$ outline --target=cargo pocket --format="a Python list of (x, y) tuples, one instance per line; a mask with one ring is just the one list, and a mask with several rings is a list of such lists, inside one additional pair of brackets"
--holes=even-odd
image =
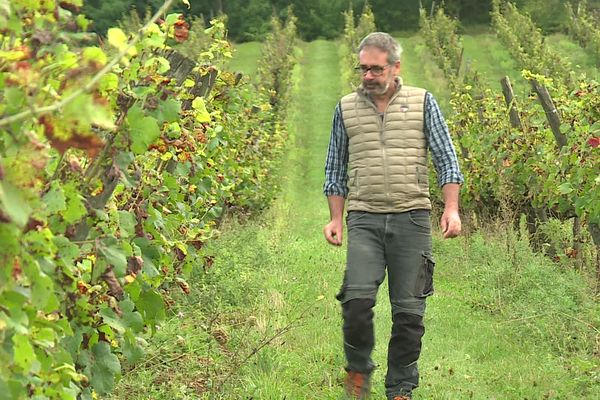
[(434, 293), (433, 277), (435, 265), (435, 262), (431, 254), (423, 251), (422, 256), (422, 261), (417, 280), (416, 284), (416, 288), (415, 292), (417, 296), (422, 298), (430, 296)]

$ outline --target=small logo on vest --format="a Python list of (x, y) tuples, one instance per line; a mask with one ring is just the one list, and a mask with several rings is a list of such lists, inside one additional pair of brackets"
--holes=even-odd
[(408, 112), (409, 110), (409, 105), (407, 104), (401, 104), (400, 107), (400, 111), (403, 112)]

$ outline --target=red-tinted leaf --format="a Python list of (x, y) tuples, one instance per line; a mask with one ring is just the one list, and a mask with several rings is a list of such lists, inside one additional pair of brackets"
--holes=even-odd
[(13, 264), (12, 274), (12, 278), (16, 281), (21, 277), (22, 273), (23, 272), (20, 264), (20, 260), (17, 258), (15, 258)]
[(128, 259), (127, 272), (130, 274), (136, 275), (142, 270), (143, 264), (144, 262), (142, 257), (138, 256), (133, 256)]
[(115, 274), (111, 267), (104, 273), (103, 278), (109, 287), (110, 293), (114, 298), (121, 299), (123, 296), (123, 291), (122, 287)]
[(72, 129), (71, 136), (66, 141), (55, 137), (55, 126), (52, 118), (44, 115), (39, 118), (39, 122), (44, 126), (44, 132), (53, 147), (57, 149), (62, 155), (70, 148), (76, 148), (85, 150), (90, 158), (94, 158), (104, 146), (103, 141), (98, 137), (92, 134), (86, 135), (82, 135)]
[(174, 32), (175, 40), (180, 43), (181, 43), (188, 39), (189, 35), (189, 24), (184, 20), (183, 15), (180, 15), (178, 20), (175, 22), (174, 27)]
[(68, 1), (60, 1), (59, 4), (60, 7), (66, 10), (70, 11), (75, 14), (77, 14), (80, 12), (80, 8), (76, 5)]

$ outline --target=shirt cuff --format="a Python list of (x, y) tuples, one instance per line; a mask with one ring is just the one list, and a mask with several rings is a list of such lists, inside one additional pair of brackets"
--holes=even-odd
[(446, 184), (450, 183), (463, 184), (464, 182), (464, 178), (461, 172), (450, 171), (440, 176), (438, 180), (438, 183), (440, 187), (444, 186)]
[(344, 190), (343, 188), (340, 188), (340, 185), (331, 184), (326, 186), (325, 187), (323, 191), (326, 197), (327, 196), (340, 196), (346, 198), (348, 193), (348, 189)]

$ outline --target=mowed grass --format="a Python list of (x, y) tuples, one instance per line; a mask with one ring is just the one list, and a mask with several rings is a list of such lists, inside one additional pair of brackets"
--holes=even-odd
[(508, 76), (516, 93), (524, 94), (528, 92), (530, 87), (528, 83), (523, 79), (515, 61), (511, 57), (509, 53), (493, 33), (482, 33), (475, 35), (462, 35), (462, 41), (464, 49), (463, 60), (463, 68), (470, 68), (478, 72), (488, 87), (492, 88), (495, 92), (502, 92), (500, 81), (503, 77)]
[(582, 48), (567, 36), (559, 33), (546, 36), (546, 45), (557, 52), (571, 63), (574, 70), (584, 72), (589, 77), (597, 80), (600, 79), (600, 70), (595, 58), (590, 52)]
[(450, 92), (442, 71), (437, 66), (424, 40), (419, 35), (411, 35), (405, 34), (404, 36), (396, 37), (403, 49), (401, 60), (401, 74), (404, 84), (414, 86), (427, 88), (434, 96), (440, 105), (443, 112), (448, 113), (449, 109)]
[(245, 42), (247, 43), (232, 44), (234, 52), (232, 60), (230, 61), (229, 68), (233, 71), (240, 72), (247, 76), (252, 81), (255, 77), (258, 66), (257, 62), (262, 44), (258, 42)]
[[(343, 359), (340, 308), (334, 297), (342, 281), (346, 249), (328, 246), (322, 237), (322, 227), (328, 220), (327, 203), (321, 192), (323, 167), (333, 111), (340, 90), (337, 51), (334, 42), (317, 41), (303, 45), (301, 63), (295, 74), (296, 92), (290, 118), (289, 153), (282, 172), (282, 193), (271, 209), (261, 216), (247, 221), (228, 220), (221, 228), (223, 234), (204, 248), (206, 269), (199, 268), (192, 281), (192, 291), (189, 295), (175, 294), (170, 317), (149, 341), (148, 354), (136, 368), (127, 371), (112, 399), (342, 399)], [(414, 400), (513, 399), (600, 399), (600, 366), (597, 359), (600, 343), (600, 305), (577, 272), (562, 270), (545, 258), (531, 253), (526, 238), (502, 222), (454, 240), (442, 240), (436, 230), (434, 238), (436, 296), (429, 298), (421, 364), (422, 381)], [(444, 83), (419, 37), (400, 38), (404, 47), (403, 72), (406, 83), (428, 87), (442, 103), (448, 98)], [(376, 345), (373, 357), (380, 366), (373, 374), (373, 399), (383, 399), (387, 341), (391, 325), (386, 283), (382, 284), (376, 308)]]

